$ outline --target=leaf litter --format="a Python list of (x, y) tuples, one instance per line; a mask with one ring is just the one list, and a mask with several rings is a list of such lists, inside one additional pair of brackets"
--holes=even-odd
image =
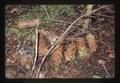
[[(92, 25), (92, 28), (88, 29), (89, 32), (85, 35), (77, 36), (77, 39), (72, 40), (68, 40), (72, 37), (74, 37), (74, 34), (77, 33), (81, 33), (81, 30), (76, 26), (73, 31), (75, 32), (70, 32), (71, 35), (68, 34), (67, 38), (55, 47), (55, 49), (50, 55), (47, 59), (45, 63), (48, 66), (45, 66), (45, 71), (47, 71), (47, 73), (43, 73), (44, 69), (42, 71), (39, 77), (40, 78), (80, 78), (99, 78), (103, 77), (94, 73), (97, 73), (102, 74), (106, 77), (106, 73), (101, 73), (103, 72), (101, 67), (100, 66), (98, 70), (97, 63), (98, 65), (97, 60), (99, 63), (103, 63), (103, 61), (101, 62), (98, 60), (100, 60), (102, 56), (106, 57), (112, 57), (112, 53), (114, 55), (113, 49), (108, 49), (108, 50), (103, 46), (105, 45), (99, 45), (102, 43), (100, 42), (107, 43), (105, 44), (109, 46), (107, 47), (111, 47), (111, 41), (106, 40), (109, 39), (113, 39), (113, 37), (107, 36), (98, 35), (98, 33), (101, 33), (101, 30), (99, 31), (96, 30), (98, 29), (93, 27), (98, 27), (98, 22), (97, 20), (93, 23), (94, 25), (90, 24)], [(61, 34), (53, 31), (55, 34), (52, 33), (50, 29), (47, 30), (40, 30), (39, 38), (38, 53), (39, 57), (44, 57), (44, 56), (48, 50), (59, 38), (56, 34)], [(25, 67), (22, 69), (28, 69), (28, 71), (30, 71), (32, 64), (30, 57), (22, 56), (17, 53), (13, 54), (13, 53), (9, 56), (15, 55), (15, 59), (16, 57), (19, 65)], [(29, 29), (35, 26), (39, 26), (41, 24), (40, 20), (36, 19), (34, 19), (32, 20), (18, 21), (17, 27), (21, 29), (27, 28)], [(92, 61), (88, 64), (85, 64), (85, 68), (81, 72), (79, 71), (81, 70), (76, 68), (82, 65), (78, 65), (73, 64), (75, 60), (76, 62), (76, 64), (79, 64), (83, 60), (77, 61), (78, 57), (81, 59), (85, 59), (83, 58), (88, 57), (90, 58), (88, 59)], [(107, 66), (109, 70), (108, 73), (111, 70), (114, 74), (114, 60), (113, 62), (111, 58), (110, 60), (112, 61), (113, 65), (109, 65), (111, 63), (107, 62), (105, 62), (110, 66)], [(108, 29), (106, 28), (109, 21), (107, 21), (101, 24), (105, 25), (99, 29), (104, 28), (104, 30), (108, 30), (110, 31), (112, 31)], [(81, 8), (85, 11), (84, 7), (77, 5), (76, 6), (75, 10), (80, 13), (82, 11), (78, 9)], [(59, 70), (57, 71), (52, 69), (50, 66), (56, 67), (57, 66)], [(9, 44), (9, 42), (14, 41), (14, 39), (8, 41), (8, 46), (12, 47), (12, 44), (14, 43)], [(19, 74), (17, 78), (21, 78), (22, 77), (22, 73), (15, 72)], [(65, 65), (67, 67), (60, 69), (61, 65)], [(11, 74), (7, 76), (15, 78), (15, 73), (12, 77)], [(8, 69), (6, 73), (9, 74), (10, 71), (14, 71)], [(6, 59), (7, 60), (6, 63), (11, 63), (10, 58), (10, 60)], [(59, 26), (63, 28), (64, 28), (64, 31), (67, 28), (60, 25)], [(69, 20), (71, 18), (67, 17), (64, 17), (64, 18)], [(112, 32), (111, 33), (107, 33), (107, 31), (103, 34), (112, 34)], [(114, 28), (114, 26), (110, 26), (110, 29)], [(59, 31), (60, 31), (63, 33), (62, 29), (61, 31), (59, 27)], [(69, 65), (65, 63), (69, 61)], [(51, 65), (50, 61), (54, 62)], [(12, 64), (17, 63), (13, 61)], [(91, 31), (92, 29), (94, 32), (94, 33)], [(106, 38), (104, 37), (110, 37), (108, 38), (104, 39)], [(32, 57), (33, 59), (31, 60), (34, 60), (34, 57)], [(91, 64), (91, 66), (89, 66), (87, 65)], [(17, 11), (13, 9), (14, 10), (13, 12)], [(108, 19), (110, 18), (106, 18), (104, 19)], [(9, 37), (5, 36), (9, 39)], [(81, 28), (81, 26), (78, 27)], [(58, 28), (57, 26), (56, 29)], [(26, 40), (21, 40), (24, 41)], [(91, 57), (89, 56), (92, 55)], [(100, 10), (99, 12), (101, 12)], [(101, 26), (100, 24), (99, 26)], [(7, 49), (6, 51), (8, 51)], [(16, 51), (18, 51), (17, 49)], [(18, 57), (19, 55), (19, 59)], [(112, 74), (111, 72), (110, 74)], [(107, 24), (104, 24), (105, 23)], [(112, 42), (113, 44), (113, 41)]]

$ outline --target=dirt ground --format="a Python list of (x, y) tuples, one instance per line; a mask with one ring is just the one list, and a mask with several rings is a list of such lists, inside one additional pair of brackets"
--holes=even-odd
[[(113, 78), (115, 73), (115, 63), (114, 44), (114, 38), (115, 30), (114, 32), (115, 27), (114, 18), (114, 8), (115, 7), (111, 6), (109, 7), (101, 10), (96, 13), (98, 14), (92, 14), (91, 17), (92, 20), (88, 30), (87, 31), (83, 31), (82, 26), (76, 25), (80, 23), (78, 22), (73, 26), (65, 37), (63, 41), (63, 51), (64, 53), (68, 47), (69, 49), (69, 46), (72, 41), (73, 40), (68, 40), (66, 39), (75, 38), (84, 38), (85, 40), (85, 46), (88, 47), (86, 36), (88, 32), (92, 33), (95, 37), (96, 47), (95, 46), (96, 51), (91, 53), (89, 58), (87, 60), (85, 59), (80, 59), (78, 53), (75, 54), (75, 59), (68, 61), (66, 61), (65, 55), (59, 62), (58, 58), (56, 63), (60, 65), (56, 67), (54, 60), (55, 59), (56, 62), (56, 58), (51, 58), (51, 56), (47, 57), (42, 68), (39, 78)], [(24, 38), (26, 37), (22, 36), (24, 37), (19, 37), (14, 33), (8, 34), (11, 32), (6, 32), (5, 39), (6, 43), (5, 52), (5, 58), (6, 58), (5, 62), (6, 72), (5, 74), (7, 78), (35, 78), (36, 74), (37, 74), (38, 68), (40, 63), (43, 58), (43, 56), (38, 57), (37, 60), (36, 66), (33, 74), (32, 77), (30, 76), (31, 68), (33, 64), (33, 61), (35, 57), (35, 43)], [(61, 20), (65, 22), (69, 22), (71, 23), (77, 18), (85, 11), (84, 9), (84, 5), (74, 5), (74, 9), (77, 14), (75, 17), (65, 16), (66, 15), (60, 16), (59, 20)], [(67, 29), (70, 24), (60, 22), (52, 28), (46, 29), (46, 31), (55, 33), (56, 35), (61, 36), (66, 29)], [(17, 13), (11, 14), (10, 15), (7, 11), (6, 14), (6, 21), (10, 20), (10, 18), (13, 19), (12, 25), (14, 25), (15, 21), (16, 19), (17, 21)], [(95, 9), (102, 6), (100, 5), (94, 5), (94, 9)], [(29, 51), (25, 53), (21, 52), (23, 48), (23, 50), (27, 50)], [(6, 28), (13, 28), (8, 26), (11, 26), (7, 24)], [(74, 52), (71, 50), (67, 52)], [(45, 44), (42, 44), (44, 48)], [(48, 46), (49, 49), (52, 46)], [(35, 31), (34, 29), (34, 33), (35, 35)], [(46, 51), (44, 50), (41, 52)], [(5, 22), (8, 23), (10, 22)], [(23, 31), (24, 32), (27, 30)]]

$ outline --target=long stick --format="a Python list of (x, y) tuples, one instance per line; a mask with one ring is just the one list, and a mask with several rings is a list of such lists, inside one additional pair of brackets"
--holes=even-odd
[(33, 66), (31, 71), (31, 75), (32, 75), (35, 68), (35, 66), (38, 54), (38, 29), (36, 29), (36, 47), (34, 48), (36, 48), (35, 52), (35, 56)]
[(42, 67), (44, 62), (46, 58), (49, 54), (60, 41), (62, 41), (62, 40), (65, 36), (66, 34), (75, 23), (79, 20), (86, 16), (88, 16), (92, 13), (98, 11), (100, 9), (105, 8), (110, 6), (103, 6), (101, 7), (100, 7), (92, 11), (81, 16), (74, 21), (67, 29), (62, 35), (59, 39), (48, 51), (43, 58), (40, 65), (38, 69), (38, 74), (35, 76), (38, 78)]

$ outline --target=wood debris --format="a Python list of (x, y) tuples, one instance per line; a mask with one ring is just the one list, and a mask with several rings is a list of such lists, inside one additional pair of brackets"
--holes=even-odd
[[(91, 22), (91, 20), (92, 19), (89, 18), (85, 19), (83, 26), (84, 29), (88, 29)], [(87, 5), (86, 8), (86, 14), (92, 11), (93, 5)]]
[(51, 56), (51, 60), (54, 61), (54, 65), (57, 66), (58, 66), (62, 63), (63, 53), (63, 45), (61, 44), (56, 46), (54, 51), (53, 52)]
[(88, 31), (87, 35), (86, 39), (87, 37), (87, 42), (90, 49), (91, 53), (96, 52), (97, 46), (95, 37), (90, 31), (89, 33)]
[(81, 46), (85, 46), (85, 42), (84, 38), (79, 38), (76, 42), (77, 49), (79, 49)]
[(38, 48), (39, 52), (38, 56), (44, 56), (48, 50), (48, 46), (46, 40), (45, 39), (45, 35), (42, 33), (40, 33), (39, 42), (39, 50)]
[(26, 28), (30, 28), (35, 26), (39, 26), (40, 24), (40, 20), (38, 19), (31, 19), (33, 20), (20, 21), (18, 21), (17, 26), (18, 24), (18, 28), (22, 29)]
[(88, 49), (85, 45), (85, 41), (84, 38), (81, 38), (76, 42), (78, 51), (79, 57), (81, 59), (85, 59), (85, 58), (90, 56)]
[(18, 60), (19, 65), (20, 65), (25, 68), (29, 70), (30, 70), (32, 66), (32, 62), (30, 58), (31, 57), (24, 56), (20, 56)]
[(64, 53), (65, 60), (68, 62), (69, 61), (71, 61), (75, 59), (76, 49), (76, 44), (73, 40), (72, 43), (68, 45), (68, 47)]
[(54, 34), (56, 33), (51, 32), (51, 34), (49, 31), (41, 30), (41, 32), (46, 38), (46, 40), (47, 38), (50, 43), (50, 45), (52, 45), (60, 38)]

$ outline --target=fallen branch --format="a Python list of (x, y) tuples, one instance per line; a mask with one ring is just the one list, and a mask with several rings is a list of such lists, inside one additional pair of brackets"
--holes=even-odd
[(34, 71), (37, 58), (38, 54), (38, 29), (36, 29), (36, 49), (34, 61), (33, 66), (31, 72), (31, 77), (33, 73), (33, 71)]
[(101, 7), (100, 7), (92, 11), (81, 16), (74, 21), (66, 30), (58, 40), (48, 51), (43, 58), (40, 65), (38, 69), (38, 74), (37, 72), (36, 78), (38, 78), (41, 70), (44, 62), (47, 57), (52, 50), (54, 49), (57, 44), (59, 44), (66, 35), (67, 33), (71, 28), (77, 21), (82, 19), (84, 17), (88, 16), (94, 12), (98, 11), (99, 10), (110, 6), (103, 6)]

